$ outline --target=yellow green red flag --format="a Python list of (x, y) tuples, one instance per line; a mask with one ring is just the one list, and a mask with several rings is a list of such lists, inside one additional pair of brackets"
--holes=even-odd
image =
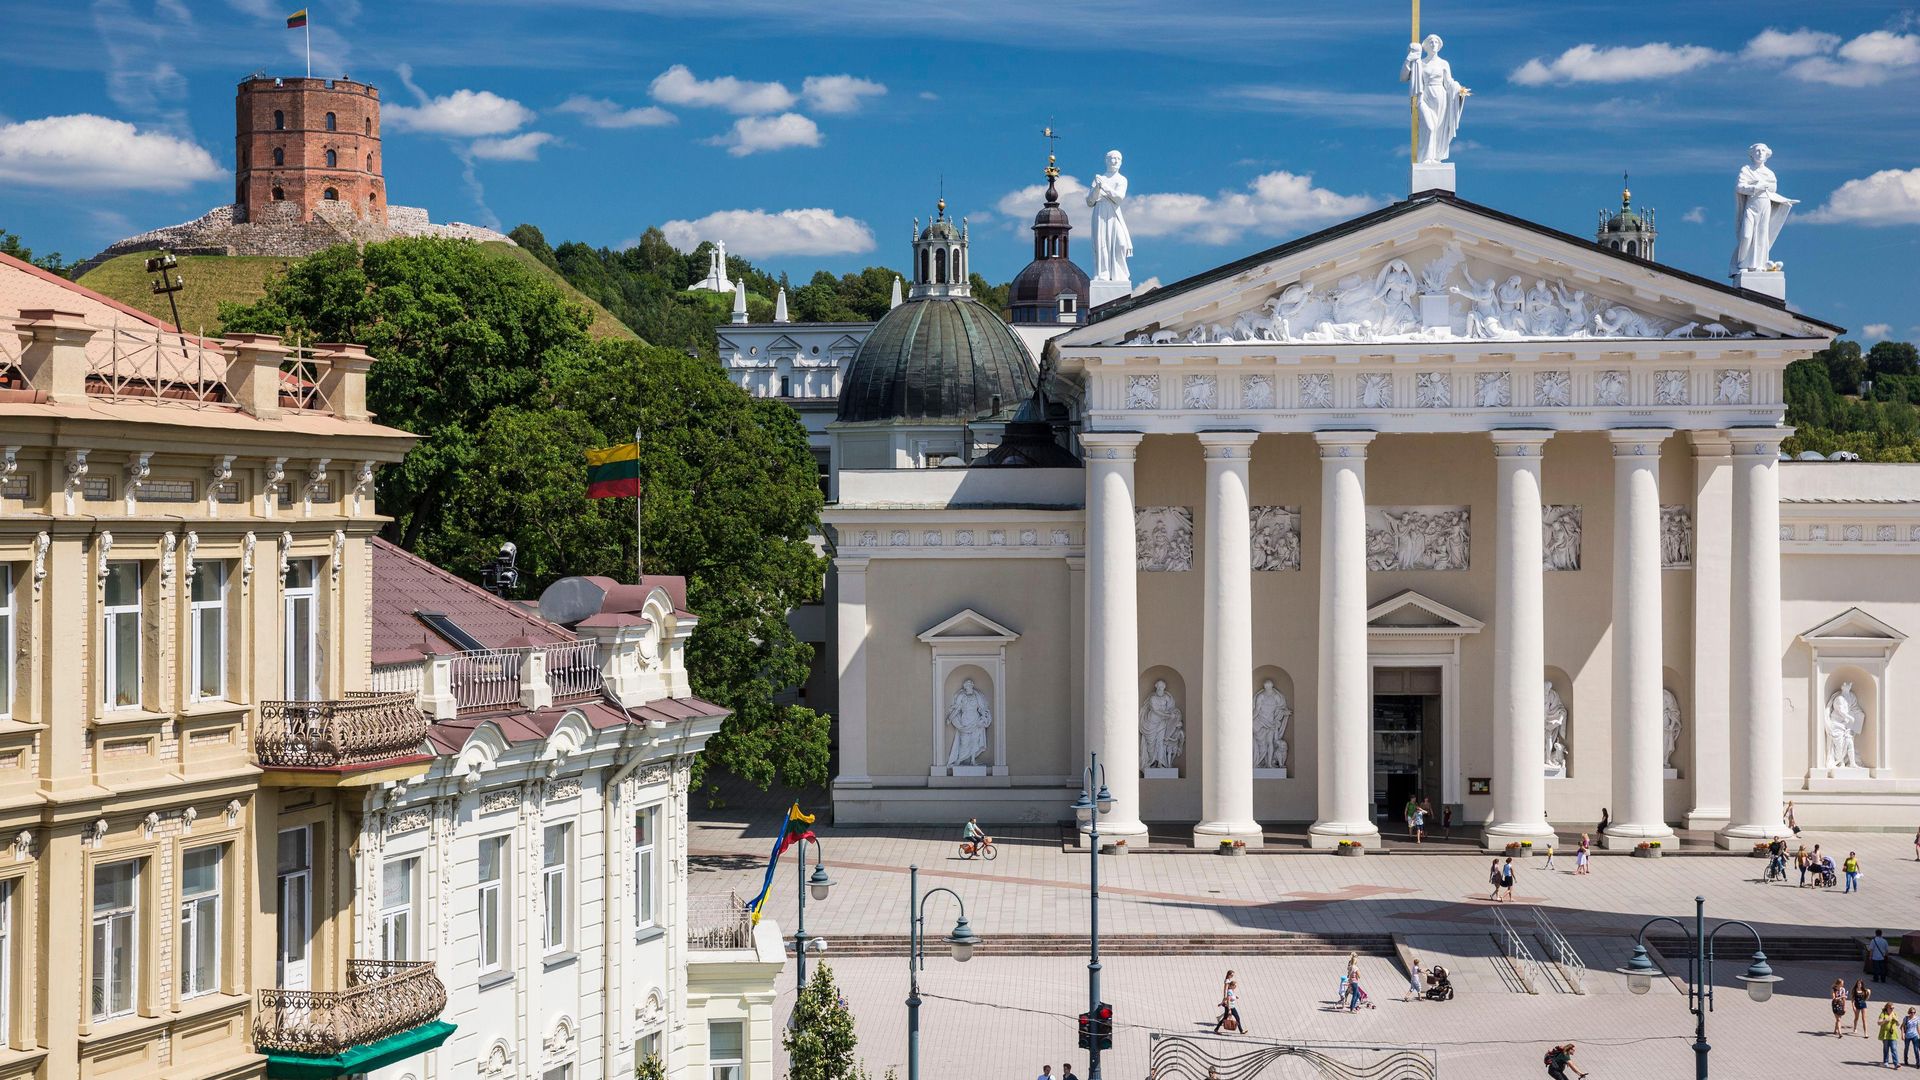
[(640, 493), (639, 467), (638, 462), (639, 450), (637, 442), (600, 449), (588, 449), (586, 453), (588, 464), (588, 498), (625, 497), (637, 497)]

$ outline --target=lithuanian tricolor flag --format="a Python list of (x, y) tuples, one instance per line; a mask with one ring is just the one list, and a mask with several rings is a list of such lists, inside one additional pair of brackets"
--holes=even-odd
[(306, 26), (308, 21), (308, 11), (304, 8), (287, 17), (287, 28), (298, 28)]
[(590, 449), (586, 451), (588, 463), (588, 498), (623, 497), (638, 497), (640, 493), (638, 461), (639, 448), (637, 442), (600, 449)]
[(761, 890), (749, 906), (752, 924), (758, 924), (764, 904), (769, 896), (781, 855), (794, 844), (814, 838), (813, 832), (806, 827), (814, 823), (815, 816), (803, 812), (796, 801), (791, 807), (786, 821), (775, 841)]

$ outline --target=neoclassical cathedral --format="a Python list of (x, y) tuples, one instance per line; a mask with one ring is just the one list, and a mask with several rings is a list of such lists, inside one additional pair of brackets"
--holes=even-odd
[[(1095, 753), (1118, 805), (1102, 831), (1261, 843), (1264, 826), (1306, 827), (1315, 846), (1369, 839), (1417, 798), (1494, 842), (1554, 839), (1557, 824), (1609, 818), (1615, 847), (1703, 829), (1740, 848), (1780, 831), (1784, 800), (1820, 828), (1907, 828), (1920, 811), (1920, 740), (1899, 737), (1897, 690), (1920, 684), (1920, 654), (1901, 647), (1920, 617), (1920, 538), (1920, 467), (1783, 458), (1783, 371), (1842, 331), (1787, 304), (1779, 265), (1766, 261), (1719, 281), (1651, 261), (1652, 217), (1621, 207), (1590, 241), (1458, 197), (1447, 175), (1389, 206), (1171, 284), (1083, 309), (1042, 292), (1113, 293), (1105, 272), (1023, 272), (1025, 325), (1007, 326), (965, 288), (966, 235), (941, 212), (914, 233), (913, 283), (840, 368), (826, 521), (833, 560), (826, 641), (838, 694), (834, 818), (843, 824), (1061, 821)], [(1068, 224), (1051, 192), (1035, 223), (1037, 260), (1066, 257)]]

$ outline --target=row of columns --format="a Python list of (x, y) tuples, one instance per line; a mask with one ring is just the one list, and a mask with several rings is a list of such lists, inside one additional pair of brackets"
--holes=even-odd
[[(1377, 839), (1372, 802), (1365, 463), (1373, 431), (1315, 432), (1321, 465), (1316, 814), (1309, 841), (1316, 846)], [(1493, 814), (1484, 832), (1490, 846), (1523, 839), (1554, 843), (1546, 815), (1544, 707), (1541, 692), (1545, 634), (1541, 461), (1550, 430), (1493, 431), (1497, 482), (1494, 560)], [(1663, 631), (1659, 453), (1669, 429), (1610, 430), (1615, 469), (1611, 634), (1613, 653), (1613, 822), (1602, 842), (1615, 847), (1672, 836), (1663, 806)], [(1202, 820), (1194, 829), (1196, 845), (1234, 838), (1258, 845), (1262, 831), (1254, 818), (1251, 747), (1253, 654), (1249, 466), (1254, 432), (1204, 432), (1206, 548), (1203, 579)], [(1733, 463), (1731, 704), (1738, 729), (1730, 733), (1732, 813), (1721, 838), (1730, 845), (1769, 834), (1778, 825), (1783, 755), (1780, 703), (1778, 452), (1784, 428), (1728, 431)], [(1134, 526), (1134, 464), (1142, 434), (1091, 431), (1082, 435), (1087, 473), (1087, 580), (1086, 732), (1089, 748), (1100, 752), (1117, 806), (1102, 832), (1140, 837), (1138, 730), (1139, 659)], [(1702, 684), (1701, 696), (1723, 692)]]

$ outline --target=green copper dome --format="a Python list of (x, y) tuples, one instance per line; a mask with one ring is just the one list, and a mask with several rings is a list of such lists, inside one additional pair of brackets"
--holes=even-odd
[(951, 296), (913, 299), (891, 310), (878, 322), (853, 357), (842, 386), (837, 419), (840, 423), (968, 421), (1015, 409), (1034, 393), (1033, 365), (1017, 336), (994, 312), (972, 298)]

